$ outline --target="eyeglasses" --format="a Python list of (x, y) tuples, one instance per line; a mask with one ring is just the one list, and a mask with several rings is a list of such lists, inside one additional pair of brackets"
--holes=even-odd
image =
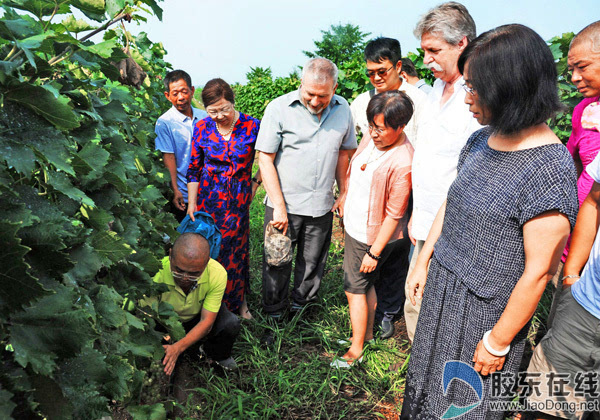
[(384, 69), (380, 69), (375, 71), (371, 71), (367, 70), (366, 73), (366, 75), (370, 78), (376, 77), (374, 76), (377, 75), (380, 77), (381, 77), (385, 76), (393, 67), (394, 69), (394, 65), (391, 66), (391, 67), (385, 70)]
[(382, 135), (385, 131), (385, 129), (380, 128), (369, 125), (368, 128), (370, 132), (374, 132), (373, 131), (378, 135)]
[(464, 84), (462, 85), (464, 90), (471, 95), (475, 95), (476, 92), (473, 88), (468, 86), (467, 84)]
[(199, 275), (193, 274), (186, 272), (179, 272), (171, 270), (172, 277), (176, 280), (183, 281), (198, 282), (200, 279), (202, 274)]
[(207, 110), (207, 114), (212, 117), (216, 117), (220, 114), (226, 114), (232, 111), (233, 110), (233, 106), (229, 105), (224, 107), (219, 110)]

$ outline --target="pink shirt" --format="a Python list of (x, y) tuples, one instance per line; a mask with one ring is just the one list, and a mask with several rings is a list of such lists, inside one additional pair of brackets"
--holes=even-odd
[[(389, 241), (404, 238), (403, 232), (409, 221), (408, 207), (412, 186), (411, 169), (414, 150), (410, 142), (406, 139), (403, 143), (390, 150), (390, 154), (385, 161), (375, 171), (372, 178), (370, 191), (368, 192), (369, 202), (369, 208), (367, 220), (367, 244), (373, 244), (384, 220), (388, 216), (399, 221), (398, 226)], [(363, 151), (368, 143), (372, 140), (367, 132), (363, 137), (354, 156), (351, 161), (347, 175), (347, 182), (349, 181), (354, 159)]]
[[(598, 101), (599, 97), (593, 98), (585, 98), (574, 108), (572, 119), (572, 132), (567, 144), (567, 148), (573, 157), (575, 161), (581, 161), (583, 168), (577, 182), (579, 205), (581, 205), (591, 190), (594, 181), (585, 169), (594, 159), (600, 150), (600, 132), (594, 129), (584, 129), (581, 123), (583, 111), (590, 103)], [(563, 262), (565, 261), (569, 248), (569, 244), (566, 245), (563, 255)]]

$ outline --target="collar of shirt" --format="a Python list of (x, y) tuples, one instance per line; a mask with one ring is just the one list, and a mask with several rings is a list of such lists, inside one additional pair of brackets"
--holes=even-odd
[[(297, 89), (297, 90), (293, 92), (293, 94), (288, 97), (288, 106), (291, 106), (295, 104), (295, 103), (299, 103), (300, 105), (305, 107), (301, 100), (300, 93), (300, 88)], [(322, 113), (323, 116), (325, 116), (327, 110), (332, 108), (333, 106), (341, 104), (341, 101), (340, 101), (338, 96), (334, 93), (334, 94), (330, 102), (327, 107)]]
[[(171, 112), (173, 116), (173, 118), (178, 120), (182, 122), (185, 122), (191, 119), (191, 118), (177, 110), (173, 105), (171, 108)], [(200, 120), (204, 118), (208, 115), (205, 111), (192, 107), (193, 119), (193, 121)]]
[[(169, 286), (173, 286), (178, 292), (184, 296), (186, 296), (185, 292), (182, 289), (174, 280), (171, 270), (170, 262), (167, 257), (165, 257), (167, 261), (163, 263), (164, 276), (161, 277), (162, 281), (160, 282)], [(208, 282), (208, 273), (206, 269), (205, 269), (198, 282), (195, 283), (189, 291), (188, 294), (190, 293), (201, 285)]]

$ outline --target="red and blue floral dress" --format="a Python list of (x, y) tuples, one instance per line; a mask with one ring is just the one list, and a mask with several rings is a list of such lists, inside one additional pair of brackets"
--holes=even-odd
[(193, 131), (191, 156), (187, 176), (187, 182), (199, 182), (196, 211), (204, 211), (212, 215), (222, 234), (222, 242), (218, 260), (226, 270), (228, 275), (227, 285), (223, 299), (230, 311), (237, 313), (243, 301), (246, 289), (249, 285), (249, 211), (252, 195), (252, 167), (255, 155), (255, 145), (261, 121), (247, 115), (240, 113), (229, 140), (225, 140), (217, 130), (215, 122), (209, 117), (197, 122)]

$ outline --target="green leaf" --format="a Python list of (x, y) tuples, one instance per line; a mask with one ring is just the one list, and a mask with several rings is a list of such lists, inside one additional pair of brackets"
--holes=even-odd
[(35, 56), (31, 50), (35, 49), (41, 46), (43, 41), (49, 36), (54, 34), (50, 31), (43, 34), (36, 35), (28, 38), (16, 41), (17, 47), (23, 50), (33, 68), (37, 68), (35, 60)]
[(99, 22), (104, 20), (105, 16), (105, 4), (104, 0), (73, 0), (71, 3), (73, 7), (74, 7), (80, 10), (89, 18), (95, 20)]
[(10, 88), (5, 92), (4, 96), (6, 100), (17, 102), (28, 107), (49, 121), (57, 127), (61, 129), (70, 129), (78, 127), (80, 124), (76, 115), (68, 104), (69, 100), (62, 96), (56, 97), (50, 92), (42, 87), (31, 85), (26, 83), (22, 83), (16, 87)]
[(0, 135), (0, 159), (6, 162), (6, 164), (9, 168), (13, 168), (18, 172), (29, 177), (35, 168), (35, 153), (25, 144), (8, 139), (1, 134)]
[(152, 10), (157, 17), (158, 19), (162, 21), (162, 15), (163, 11), (161, 7), (159, 7), (155, 0), (142, 0), (142, 2), (148, 5)]
[(68, 0), (55, 1), (53, 0), (7, 0), (4, 4), (18, 9), (25, 10), (30, 12), (39, 18), (52, 15), (54, 10), (57, 6), (57, 10), (56, 14), (64, 14), (69, 12)]
[(95, 232), (91, 238), (91, 244), (106, 263), (111, 261), (115, 263), (129, 255), (133, 252), (130, 246), (125, 243), (119, 238), (115, 232), (105, 231)]
[(98, 253), (90, 246), (87, 243), (71, 250), (69, 258), (74, 263), (74, 267), (67, 273), (65, 275), (75, 282), (93, 279), (98, 271), (102, 266), (102, 262)]
[(16, 236), (19, 228), (19, 224), (14, 224), (4, 220), (0, 220), (0, 247), (3, 251), (0, 254), (0, 285), (0, 313), (6, 314), (13, 310), (19, 310), (25, 304), (48, 293), (36, 279), (29, 274), (29, 267), (24, 260), (24, 256), (31, 250), (21, 244), (21, 239)]
[(127, 407), (127, 411), (131, 414), (134, 420), (166, 420), (166, 411), (163, 404), (159, 403), (150, 406), (148, 405), (133, 406)]
[(49, 172), (48, 175), (48, 183), (56, 190), (64, 194), (68, 197), (89, 206), (95, 206), (95, 203), (82, 191), (74, 186), (71, 179), (65, 174), (60, 172)]
[(74, 305), (79, 299), (78, 293), (74, 290), (57, 284), (55, 294), (41, 298), (35, 305), (28, 307), (25, 311), (12, 316), (10, 331), (15, 360), (23, 367), (30, 365), (34, 372), (50, 376), (56, 367), (56, 361), (62, 358), (72, 357), (81, 351), (81, 349), (95, 337), (89, 318), (89, 312)]
[(115, 217), (103, 209), (99, 207), (92, 207), (87, 205), (83, 205), (80, 210), (82, 214), (88, 221), (90, 225), (94, 228), (99, 231), (103, 231), (108, 229), (111, 222), (114, 221)]
[(102, 285), (90, 292), (90, 296), (94, 303), (95, 309), (99, 318), (99, 322), (110, 327), (120, 327), (126, 324), (127, 320), (125, 314), (126, 313), (121, 307), (123, 299), (113, 288), (109, 288), (104, 285)]
[(116, 38), (96, 44), (94, 44), (87, 46), (82, 46), (83, 50), (99, 56), (106, 59), (110, 58), (113, 54), (113, 49), (119, 48), (118, 41)]
[(127, 320), (128, 325), (139, 330), (143, 330), (145, 329), (145, 325), (143, 321), (136, 317), (132, 314), (128, 312), (127, 311), (125, 315)]
[(13, 394), (4, 389), (0, 389), (0, 418), (7, 419), (12, 418), (11, 414), (17, 405), (11, 401)]
[(78, 34), (76, 33), (92, 30), (97, 28), (91, 25), (86, 21), (81, 19), (76, 19), (73, 15), (69, 15), (66, 19), (64, 19), (61, 23), (69, 32)]
[(73, 418), (73, 409), (69, 402), (65, 397), (58, 383), (52, 378), (41, 375), (32, 375), (31, 377), (34, 390), (35, 401), (40, 404), (39, 405), (40, 410), (50, 419), (55, 420), (69, 420)]
[(106, 0), (106, 11), (111, 18), (113, 18), (126, 6), (127, 2), (126, 0)]

